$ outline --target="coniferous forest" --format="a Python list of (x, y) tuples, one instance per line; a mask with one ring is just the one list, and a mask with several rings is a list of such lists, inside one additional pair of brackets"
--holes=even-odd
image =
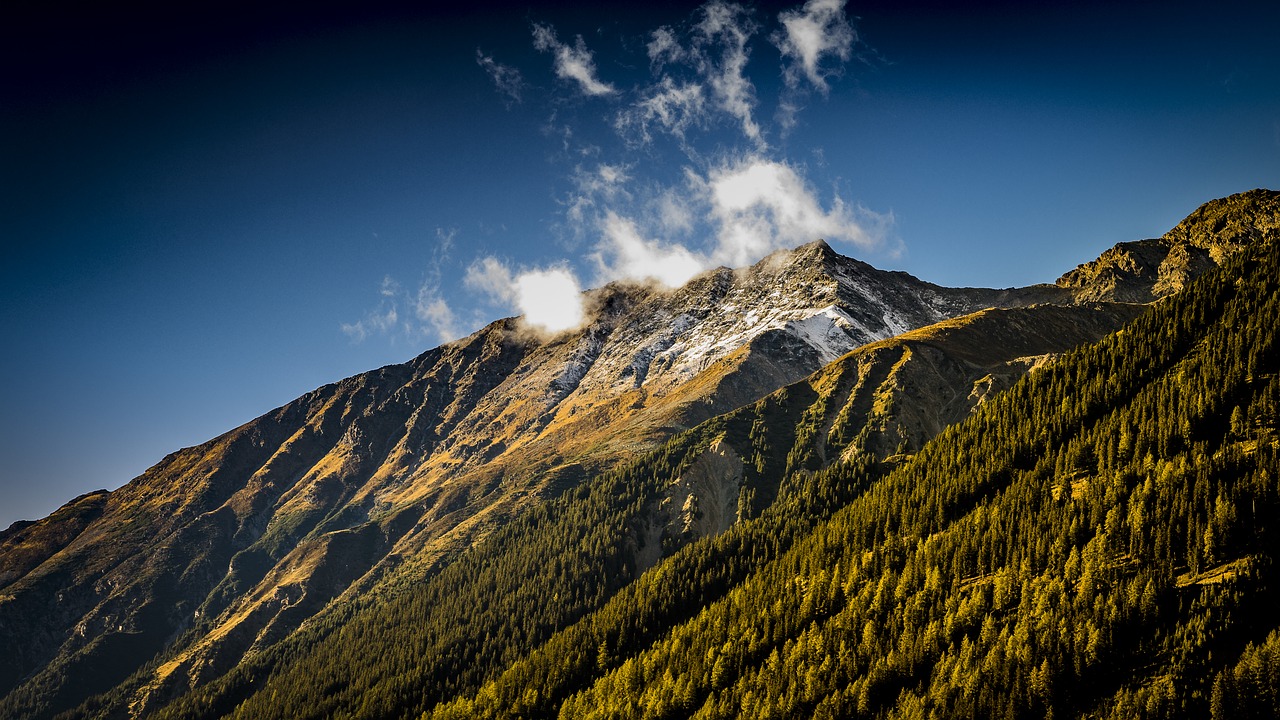
[[(1280, 252), (1273, 234), (1256, 240), (1099, 342), (1078, 346), (1028, 375), (925, 443), (885, 456), (865, 415), (867, 364), (854, 352), (803, 381), (678, 434), (650, 453), (594, 476), (527, 510), (431, 573), (403, 576), (318, 614), (296, 632), (189, 692), (176, 692), (146, 710), (157, 718), (759, 718), (1266, 718), (1280, 716), (1280, 581), (1275, 564), (1280, 557), (1280, 346)], [(673, 482), (728, 447), (738, 449), (743, 467), (734, 523), (709, 536), (653, 524)], [(59, 715), (63, 718), (123, 717), (171, 658), (161, 655), (133, 675)], [(4, 698), (0, 711), (14, 717), (39, 706), (40, 688), (27, 687)], [(710, 509), (685, 506), (685, 516), (696, 520)]]

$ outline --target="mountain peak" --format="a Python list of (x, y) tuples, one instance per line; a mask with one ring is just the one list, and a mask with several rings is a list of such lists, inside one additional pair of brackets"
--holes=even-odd
[(1184, 244), (1207, 250), (1219, 264), (1225, 256), (1249, 244), (1262, 241), (1267, 235), (1280, 231), (1280, 191), (1259, 188), (1204, 203), (1164, 235), (1163, 239), (1174, 244)]
[(1175, 293), (1192, 280), (1251, 244), (1260, 243), (1280, 232), (1280, 192), (1266, 189), (1255, 189), (1204, 203), (1161, 238), (1121, 243), (1107, 250), (1097, 259), (1083, 264), (1059, 278), (1056, 283), (1059, 287), (1068, 288), (1081, 300), (1098, 301), (1148, 302)]
[(809, 264), (815, 262), (825, 262), (840, 256), (824, 239), (818, 239), (790, 249), (779, 250), (772, 253), (756, 265), (772, 265), (785, 264), (792, 265)]
[(798, 255), (820, 255), (825, 256), (837, 254), (824, 239), (821, 238), (796, 247), (792, 252)]

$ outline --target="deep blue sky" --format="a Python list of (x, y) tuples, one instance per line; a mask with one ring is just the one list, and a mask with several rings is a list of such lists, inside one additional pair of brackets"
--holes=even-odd
[[(703, 264), (724, 259), (729, 221), (708, 220), (717, 181), (754, 167), (788, 179), (837, 230), (867, 230), (860, 242), (832, 242), (839, 251), (941, 284), (1005, 286), (1047, 282), (1117, 242), (1161, 234), (1204, 200), (1257, 187), (1280, 187), (1280, 9), (1275, 2), (1034, 4), (850, 3), (842, 15), (857, 36), (847, 56), (819, 55), (820, 88), (780, 51), (780, 14), (801, 4), (754, 5), (732, 17), (746, 36), (747, 110), (759, 136), (710, 96), (678, 137), (659, 125), (622, 124), (666, 77), (709, 90), (711, 74), (723, 70), (723, 34), (696, 44), (704, 12), (697, 3), (669, 3), (623, 12), (598, 2), (548, 5), (481, 4), (469, 10), (373, 2), (315, 4), (307, 13), (268, 4), (195, 3), (91, 9), (53, 4), (0, 17), (0, 226), (6, 255), (0, 265), (0, 378), (0, 525), (45, 515), (79, 492), (121, 485), (173, 450), (202, 442), (327, 382), (409, 357), (516, 309), (519, 300), (494, 283), (548, 268), (572, 273), (583, 286), (633, 271), (605, 238), (627, 227), (663, 253), (682, 249)], [(686, 54), (684, 63), (652, 63), (645, 47), (664, 26)], [(596, 87), (554, 71), (560, 51), (589, 59)], [(691, 224), (675, 229), (658, 221), (663, 198), (685, 203)], [(777, 245), (822, 224), (777, 222)], [(799, 107), (788, 130), (777, 111), (784, 102)], [(689, 50), (716, 67), (699, 75)], [(489, 73), (520, 81), (504, 92)]]

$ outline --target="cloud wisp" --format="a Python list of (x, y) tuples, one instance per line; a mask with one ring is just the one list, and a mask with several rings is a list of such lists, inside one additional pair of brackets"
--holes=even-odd
[[(707, 78), (718, 105), (721, 109), (739, 121), (743, 135), (761, 149), (766, 147), (761, 128), (754, 119), (756, 101), (754, 85), (745, 73), (749, 58), (748, 42), (758, 29), (743, 6), (716, 0), (703, 6), (703, 18), (697, 26), (693, 47), (696, 66)], [(719, 49), (718, 56), (712, 52)]]
[(491, 79), (499, 93), (503, 95), (508, 103), (521, 103), (525, 86), (522, 74), (515, 68), (498, 62), (491, 56), (485, 54), (477, 47), (476, 55), (477, 63)]
[(437, 228), (430, 262), (416, 291), (409, 291), (390, 275), (385, 276), (379, 287), (379, 306), (354, 323), (341, 323), (340, 328), (356, 345), (375, 335), (403, 339), (415, 344), (420, 341), (449, 342), (461, 336), (463, 322), (445, 299), (441, 291), (443, 266), (452, 251), (457, 233), (456, 229)]
[[(808, 0), (801, 9), (781, 12), (779, 16), (781, 27), (771, 37), (785, 61), (783, 76), (789, 88), (798, 88), (806, 80), (815, 89), (824, 95), (829, 93), (828, 77), (840, 74), (843, 63), (850, 60), (857, 35), (844, 13), (844, 0)], [(833, 66), (823, 66), (828, 57), (840, 61)]]
[(364, 342), (369, 336), (377, 334), (386, 334), (394, 331), (398, 326), (399, 317), (398, 298), (402, 292), (400, 285), (395, 279), (388, 275), (383, 278), (379, 292), (380, 300), (378, 308), (365, 314), (362, 319), (353, 323), (341, 323), (341, 330), (356, 344)]
[[(771, 129), (759, 120), (760, 98), (750, 72), (752, 48), (764, 28), (751, 7), (728, 0), (708, 0), (683, 23), (653, 29), (643, 44), (650, 77), (633, 85), (625, 81), (607, 82), (599, 77), (595, 57), (579, 34), (571, 44), (559, 40), (555, 27), (546, 23), (532, 24), (533, 48), (552, 55), (554, 72), (577, 96), (608, 97), (617, 102), (612, 129), (630, 148), (649, 147), (660, 134), (671, 137), (690, 160), (700, 157), (693, 135), (731, 126), (754, 152), (769, 152)], [(845, 10), (845, 0), (809, 0), (800, 7), (780, 12), (767, 39), (779, 50), (784, 90), (778, 100), (775, 132), (785, 135), (793, 128), (805, 94), (815, 92), (828, 97), (832, 80), (843, 75), (845, 64), (853, 57), (858, 35)], [(507, 103), (522, 101), (527, 87), (518, 71), (478, 51), (477, 59)], [(625, 60), (616, 64), (616, 68), (636, 67), (635, 61)]]
[(755, 116), (758, 103), (755, 86), (747, 73), (750, 56), (750, 43), (760, 28), (744, 6), (722, 0), (712, 0), (695, 12), (691, 27), (684, 34), (667, 25), (654, 30), (645, 45), (653, 80), (639, 85), (630, 93), (628, 102), (619, 110), (614, 126), (620, 136), (632, 145), (649, 145), (658, 131), (672, 135), (690, 156), (695, 155), (687, 134), (693, 129), (706, 130), (719, 121), (731, 122), (756, 150), (767, 149), (765, 133)]
[(602, 96), (611, 95), (617, 92), (613, 86), (598, 79), (592, 53), (587, 49), (581, 36), (577, 36), (575, 46), (571, 47), (559, 41), (552, 26), (544, 24), (534, 24), (533, 29), (534, 48), (540, 51), (553, 53), (555, 71), (558, 77), (574, 82), (585, 96)]

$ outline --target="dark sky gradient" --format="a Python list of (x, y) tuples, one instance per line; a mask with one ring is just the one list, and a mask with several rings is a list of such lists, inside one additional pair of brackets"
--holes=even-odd
[[(0, 525), (45, 515), (77, 493), (122, 484), (171, 451), (202, 442), (322, 384), (388, 363), (404, 361), (441, 340), (428, 334), (391, 331), (356, 338), (341, 329), (379, 310), (383, 280), (438, 291), (465, 334), (512, 310), (469, 291), (461, 279), (471, 262), (491, 254), (517, 267), (568, 261), (590, 282), (581, 258), (591, 241), (566, 230), (565, 200), (575, 170), (594, 162), (624, 162), (640, 184), (674, 184), (691, 161), (669, 142), (627, 148), (608, 127), (617, 102), (575, 96), (531, 43), (531, 23), (549, 23), (566, 42), (581, 34), (603, 79), (623, 88), (649, 77), (643, 46), (651, 29), (686, 22), (697, 3), (669, 3), (619, 10), (598, 2), (571, 4), (313, 3), (303, 14), (293, 5), (195, 2), (101, 7), (48, 3), (0, 11), (0, 225), (6, 257), (0, 265), (0, 324), (5, 401), (0, 412)], [(862, 45), (826, 98), (812, 93), (789, 136), (771, 130), (769, 156), (799, 168), (824, 204), (836, 197), (894, 217), (890, 244), (837, 250), (942, 284), (1010, 286), (1049, 281), (1116, 242), (1161, 234), (1204, 200), (1261, 186), (1280, 187), (1280, 3), (919, 3), (877, 1), (849, 5)], [(771, 117), (781, 88), (778, 51), (766, 41), (782, 3), (755, 6), (762, 27), (750, 56), (762, 120)], [(528, 84), (519, 104), (502, 97), (476, 62), (477, 49), (521, 71)], [(695, 138), (703, 158), (733, 153), (743, 139), (721, 124)]]

